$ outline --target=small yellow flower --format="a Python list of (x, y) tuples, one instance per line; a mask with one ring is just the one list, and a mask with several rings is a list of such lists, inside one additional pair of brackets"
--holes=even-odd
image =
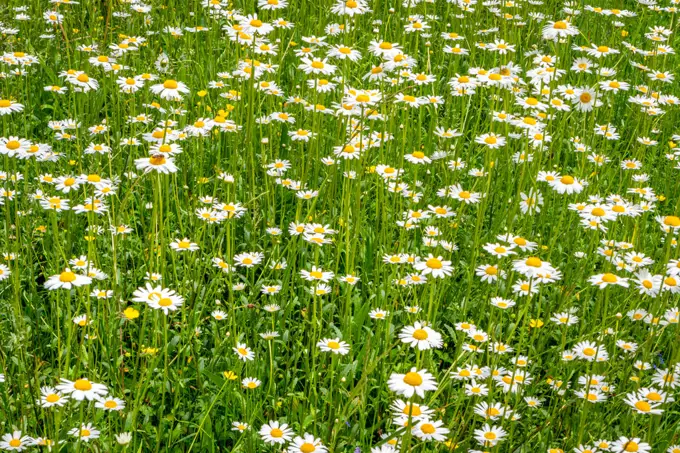
[(544, 322), (542, 320), (538, 319), (531, 319), (530, 322), (530, 327), (533, 328), (541, 328), (544, 324)]
[(450, 451), (457, 449), (459, 445), (452, 440), (450, 439), (446, 441), (445, 440), (444, 444)]
[(226, 379), (231, 380), (235, 380), (237, 379), (237, 375), (232, 371), (224, 371), (223, 374)]
[(126, 319), (131, 320), (135, 319), (139, 317), (139, 311), (132, 307), (129, 307), (124, 310), (123, 315)]
[(197, 95), (202, 98), (203, 97), (204, 97), (209, 93), (205, 90), (202, 90), (198, 92)]

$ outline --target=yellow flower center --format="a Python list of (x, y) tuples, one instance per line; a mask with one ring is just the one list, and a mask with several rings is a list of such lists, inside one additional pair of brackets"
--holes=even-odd
[(420, 430), (425, 434), (432, 434), (436, 432), (436, 428), (432, 424), (428, 423), (425, 423), (420, 425)]
[(442, 261), (437, 258), (430, 258), (425, 263), (428, 268), (435, 269), (440, 269), (444, 266), (443, 265)]
[(76, 276), (73, 272), (69, 271), (65, 271), (60, 274), (59, 279), (61, 282), (66, 283), (70, 283), (75, 281), (76, 280)]
[(157, 156), (153, 156), (149, 159), (149, 163), (152, 165), (156, 165), (156, 166), (165, 164), (166, 162), (166, 160), (164, 156), (160, 155), (155, 155)]
[(311, 453), (315, 451), (316, 451), (316, 447), (311, 443), (305, 442), (307, 443), (303, 443), (299, 448), (302, 453)]
[(88, 391), (92, 389), (92, 385), (89, 380), (85, 379), (79, 379), (74, 382), (74, 387), (76, 390), (83, 391)]
[(404, 383), (411, 386), (419, 386), (422, 384), (423, 380), (421, 376), (416, 372), (409, 372), (404, 376), (403, 381)]
[(162, 307), (168, 307), (172, 305), (172, 300), (169, 298), (162, 298), (158, 301), (158, 305)]
[(662, 400), (663, 399), (661, 395), (659, 393), (655, 392), (649, 392), (645, 397), (650, 400), (653, 401), (658, 402)]
[(19, 148), (20, 148), (21, 145), (19, 141), (15, 140), (11, 140), (7, 142), (5, 146), (9, 149), (11, 150), (15, 150)]
[(639, 449), (639, 445), (635, 442), (631, 440), (626, 444), (624, 451), (629, 452), (637, 452)]
[(617, 276), (611, 273), (605, 273), (602, 278), (602, 281), (608, 283), (614, 283), (618, 280)]
[(177, 89), (178, 87), (178, 82), (174, 80), (167, 80), (163, 83), (163, 87), (166, 89)]
[(404, 415), (409, 415), (409, 413), (414, 417), (420, 416), (422, 412), (421, 411), (420, 407), (416, 404), (406, 404), (403, 410), (402, 411)]
[(417, 329), (413, 332), (412, 336), (417, 340), (424, 340), (428, 338), (428, 332), (423, 329)]
[(542, 261), (537, 257), (529, 257), (525, 262), (526, 265), (532, 267), (538, 268), (542, 266)]

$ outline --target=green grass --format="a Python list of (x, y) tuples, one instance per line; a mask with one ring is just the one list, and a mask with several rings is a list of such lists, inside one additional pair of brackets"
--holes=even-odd
[[(0, 7), (0, 120), (1, 234), (0, 308), (0, 429), (9, 450), (12, 432), (21, 430), (21, 446), (55, 451), (274, 452), (285, 446), (268, 444), (258, 432), (271, 421), (285, 422), (294, 433), (288, 451), (366, 452), (396, 444), (396, 451), (595, 452), (598, 441), (608, 440), (612, 451), (680, 452), (678, 393), (680, 370), (678, 231), (680, 218), (678, 82), (672, 78), (678, 66), (675, 5), (664, 0), (655, 7), (631, 1), (474, 3), (370, 1), (368, 13), (350, 16), (335, 13), (331, 0), (298, 1), (276, 11), (249, 2), (206, 4), (193, 0), (148, 1), (142, 13), (120, 0), (57, 3), (5, 0)], [(101, 384), (122, 410), (107, 410), (62, 391), (63, 406), (40, 402), (63, 380), (82, 379)], [(423, 396), (399, 395), (387, 381), (414, 368), (431, 373), (437, 385)], [(326, 59), (333, 45), (361, 52), (359, 61), (329, 57), (322, 66), (333, 74), (307, 74), (301, 67), (305, 51)], [(400, 340), (399, 333), (415, 324), (421, 339), (424, 325), (435, 347), (421, 351)], [(426, 420), (407, 410), (397, 420), (392, 406), (398, 399), (431, 408)], [(376, 56), (382, 42), (398, 43), (410, 68), (387, 63), (398, 51)], [(486, 423), (506, 432), (500, 442), (483, 444), (477, 440)], [(543, 36), (555, 21), (575, 34), (552, 41)], [(151, 86), (184, 86), (178, 101), (162, 97)], [(347, 355), (321, 351), (319, 341), (346, 343)], [(254, 43), (251, 34), (283, 19), (294, 25), (275, 28)], [(422, 432), (441, 419), (441, 440), (423, 440)], [(137, 77), (138, 92), (124, 93), (116, 79)], [(474, 408), (482, 402), (500, 409), (489, 421)], [(150, 165), (175, 160), (172, 172), (142, 171)], [(55, 281), (70, 279), (79, 274), (75, 288), (48, 289)], [(136, 296), (148, 284), (177, 292)], [(185, 238), (199, 249), (178, 252), (172, 243)], [(69, 433), (91, 423), (88, 442)], [(592, 284), (600, 278), (624, 280), (629, 286)], [(489, 394), (472, 396), (467, 385), (484, 384)], [(507, 391), (501, 384), (515, 375), (526, 380)], [(513, 48), (508, 53), (488, 49), (501, 39)], [(556, 68), (558, 77), (541, 79), (539, 68)], [(577, 193), (559, 193), (575, 180), (583, 186)], [(490, 132), (506, 140), (502, 147), (484, 139)], [(254, 353), (254, 360), (240, 360), (241, 344)], [(578, 58), (588, 58), (588, 73), (574, 68)], [(304, 439), (306, 433), (320, 440), (313, 451)], [(181, 147), (181, 153), (164, 157), (171, 143)], [(595, 100), (596, 108), (580, 111), (579, 103)], [(180, 300), (183, 304), (170, 312), (159, 309)], [(479, 267), (496, 266), (483, 280)], [(243, 385), (246, 378), (258, 379), (256, 389)], [(165, 123), (168, 134), (148, 135)], [(106, 209), (93, 212), (92, 196)], [(256, 13), (261, 23), (238, 17)], [(498, 121), (500, 111), (518, 120)], [(446, 45), (468, 50), (447, 54)], [(550, 320), (572, 317), (570, 326)], [(476, 380), (459, 378), (465, 368)], [(423, 85), (419, 73), (435, 77)], [(425, 24), (412, 33), (406, 25)]]

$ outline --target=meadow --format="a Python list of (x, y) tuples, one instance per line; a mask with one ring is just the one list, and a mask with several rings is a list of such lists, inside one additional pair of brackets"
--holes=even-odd
[(680, 84), (676, 80), (679, 0), (2, 0), (0, 14), (0, 451), (381, 453), (412, 452), (527, 453), (680, 453), (680, 268), (678, 240), (680, 229)]

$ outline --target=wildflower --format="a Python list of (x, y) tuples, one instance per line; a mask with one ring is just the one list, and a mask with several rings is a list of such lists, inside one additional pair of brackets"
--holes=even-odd
[(151, 286), (148, 282), (145, 287), (141, 287), (134, 291), (132, 300), (136, 302), (142, 302), (147, 304), (151, 308), (162, 310), (165, 315), (168, 315), (170, 311), (175, 311), (184, 304), (184, 298), (180, 296), (173, 290), (168, 289), (161, 286)]
[(255, 356), (254, 352), (244, 344), (238, 343), (236, 347), (232, 348), (236, 354), (238, 358), (245, 362), (254, 360)]
[(91, 284), (92, 279), (89, 277), (74, 273), (68, 268), (66, 268), (62, 273), (49, 277), (45, 284), (45, 288), (52, 290), (63, 288), (64, 289), (70, 289), (74, 287), (78, 287)]
[(389, 389), (408, 398), (416, 394), (421, 397), (424, 397), (426, 391), (432, 390), (436, 390), (437, 386), (433, 376), (426, 370), (417, 370), (417, 368), (413, 367), (405, 374), (392, 373), (388, 382)]
[(12, 433), (4, 434), (2, 437), (2, 441), (0, 441), (0, 449), (11, 451), (22, 451), (27, 448), (33, 445), (34, 441), (31, 437), (27, 436), (22, 436), (22, 431), (13, 431)]
[(284, 444), (293, 439), (294, 432), (286, 423), (281, 424), (277, 421), (269, 421), (260, 428), (259, 433), (264, 441), (269, 444)]
[(90, 422), (86, 424), (81, 424), (80, 428), (74, 428), (69, 431), (69, 434), (77, 438), (81, 441), (89, 443), (91, 440), (99, 438), (101, 432), (95, 428)]
[(56, 389), (64, 394), (69, 395), (69, 397), (79, 401), (86, 399), (90, 401), (95, 400), (98, 396), (102, 396), (108, 394), (108, 389), (102, 384), (92, 382), (86, 378), (81, 378), (74, 381), (70, 381), (66, 379), (61, 379), (61, 383), (55, 387)]
[(424, 275), (431, 275), (435, 278), (443, 278), (452, 274), (453, 268), (451, 265), (451, 261), (444, 260), (442, 256), (435, 257), (434, 255), (430, 254), (425, 259), (419, 261), (415, 264), (414, 268), (419, 271)]
[(409, 344), (409, 346), (423, 350), (434, 348), (440, 348), (443, 344), (442, 339), (440, 334), (429, 327), (417, 321), (413, 326), (407, 326), (403, 328), (399, 334), (399, 337), (403, 343)]
[(340, 341), (339, 338), (333, 339), (326, 338), (322, 340), (317, 343), (317, 345), (322, 351), (340, 355), (345, 355), (349, 353), (349, 344), (343, 341)]
[(169, 79), (162, 83), (153, 85), (150, 88), (151, 92), (158, 95), (164, 99), (177, 101), (181, 100), (183, 95), (189, 93), (190, 91), (186, 85), (182, 82), (179, 82), (175, 80)]

